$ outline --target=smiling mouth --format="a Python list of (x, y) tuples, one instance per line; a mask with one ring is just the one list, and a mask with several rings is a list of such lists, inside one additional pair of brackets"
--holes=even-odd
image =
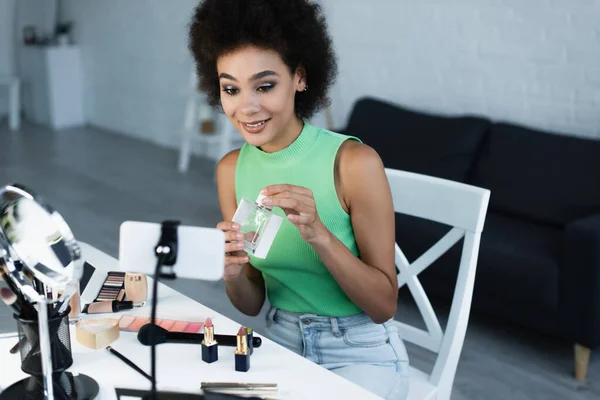
[(265, 124), (268, 120), (269, 119), (253, 123), (242, 123), (245, 125), (251, 128), (256, 128), (261, 126)]

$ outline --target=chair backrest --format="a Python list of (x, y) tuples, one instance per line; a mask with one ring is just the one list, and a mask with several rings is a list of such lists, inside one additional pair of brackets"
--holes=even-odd
[[(404, 340), (408, 341), (438, 354), (433, 370), (429, 378), (430, 383), (438, 387), (440, 397), (449, 398), (462, 348), (469, 318), (480, 241), (490, 196), (489, 190), (461, 183), (420, 174), (386, 168), (386, 173), (391, 189), (395, 212), (414, 216), (452, 226), (451, 230), (428, 250), (410, 264), (397, 243), (395, 261), (399, 271), (398, 278), (399, 287), (407, 285), (418, 307), (426, 326), (425, 330), (397, 321), (398, 326)], [(418, 275), (464, 237), (458, 275), (446, 330), (443, 332), (432, 306), (419, 280)]]

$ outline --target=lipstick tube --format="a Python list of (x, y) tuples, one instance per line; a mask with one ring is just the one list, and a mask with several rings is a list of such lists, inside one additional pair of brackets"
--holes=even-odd
[(249, 354), (252, 355), (254, 346), (253, 345), (253, 329), (251, 328), (247, 328), (247, 334), (248, 338), (247, 339), (247, 343), (249, 350)]
[(235, 370), (239, 372), (247, 372), (250, 368), (250, 350), (248, 346), (248, 329), (242, 326), (239, 331), (237, 335), (237, 344), (235, 352)]
[(202, 360), (208, 363), (212, 363), (218, 360), (218, 344), (214, 337), (214, 326), (208, 317), (205, 322), (204, 331), (204, 337), (201, 344), (202, 348)]

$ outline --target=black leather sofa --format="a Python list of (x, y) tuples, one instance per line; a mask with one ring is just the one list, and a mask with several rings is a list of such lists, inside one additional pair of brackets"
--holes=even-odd
[[(355, 135), (379, 152), (386, 167), (416, 172), (471, 184), (491, 190), (490, 202), (481, 241), (472, 308), (523, 326), (576, 343), (576, 375), (580, 380), (585, 376), (590, 349), (600, 345), (600, 140), (587, 139), (536, 130), (508, 123), (498, 123), (476, 116), (443, 116), (420, 112), (374, 98), (362, 98), (355, 103), (346, 127), (340, 132)], [(396, 239), (410, 261), (414, 260), (447, 232), (449, 228), (436, 223), (396, 214)], [(462, 241), (419, 276), (427, 292), (449, 301), (453, 293)]]

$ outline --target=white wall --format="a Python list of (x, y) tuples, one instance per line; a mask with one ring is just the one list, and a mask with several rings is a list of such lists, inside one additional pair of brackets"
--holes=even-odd
[[(75, 21), (74, 39), (82, 48), (84, 64), (86, 108), (87, 119), (91, 124), (171, 147), (179, 147), (191, 72), (194, 68), (192, 58), (187, 47), (188, 41), (187, 35), (193, 9), (200, 2), (196, 0), (165, 1), (161, 0), (65, 0), (60, 11), (62, 19)], [(219, 153), (208, 147), (204, 153), (210, 156)]]
[(57, 0), (17, 0), (17, 37), (17, 42), (20, 46), (22, 43), (22, 28), (27, 25), (33, 25), (36, 29), (36, 33), (38, 37), (47, 36), (51, 36), (55, 28), (57, 8)]
[(340, 74), (333, 94), (335, 103), (333, 111), (336, 125), (344, 125), (353, 102), (360, 96), (369, 95), (380, 97), (417, 109), (447, 114), (478, 113), (496, 119), (506, 120), (577, 135), (600, 137), (600, 0), (378, 0), (321, 0), (328, 14), (329, 23), (339, 57)]
[[(577, 135), (600, 136), (600, 0), (453, 0), (319, 0), (324, 6), (339, 57), (340, 75), (332, 93), (334, 127), (344, 126), (354, 100), (365, 95), (377, 96), (417, 109), (448, 114), (478, 113), (489, 117)], [(192, 62), (187, 46), (187, 25), (198, 0), (165, 1), (161, 0), (65, 0), (63, 15), (75, 21), (75, 39), (83, 48), (87, 115), (92, 124), (169, 146), (178, 146)], [(319, 115), (317, 122), (325, 120)]]
[[(19, 75), (20, 66), (18, 52), (23, 44), (22, 28), (28, 25), (32, 25), (36, 27), (36, 31), (39, 36), (51, 34), (55, 21), (55, 12), (56, 0), (0, 0), (0, 75)], [(0, 90), (0, 118), (8, 113), (8, 102), (6, 90)], [(23, 82), (22, 89), (27, 83)]]
[(0, 0), (0, 75), (6, 75), (13, 74), (15, 69), (14, 61), (15, 57), (14, 43), (15, 17), (15, 0)]
[(84, 63), (86, 110), (88, 121), (95, 125), (165, 145), (179, 144), (179, 133), (182, 123), (189, 78), (193, 65), (187, 47), (187, 25), (196, 0), (165, 1), (161, 0), (66, 0), (61, 13), (64, 19), (75, 21), (74, 39), (81, 46)]
[[(15, 71), (15, 55), (14, 38), (15, 26), (14, 22), (15, 18), (15, 0), (0, 0), (0, 76), (5, 75), (12, 75)], [(7, 114), (8, 108), (8, 102), (5, 87), (0, 88), (0, 120)]]

